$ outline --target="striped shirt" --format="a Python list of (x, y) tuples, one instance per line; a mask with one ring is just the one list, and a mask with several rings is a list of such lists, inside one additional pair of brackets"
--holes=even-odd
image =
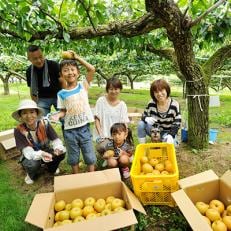
[(176, 100), (172, 99), (171, 100), (169, 107), (167, 111), (163, 113), (158, 111), (157, 104), (155, 101), (151, 100), (148, 104), (142, 115), (142, 119), (145, 123), (145, 118), (148, 117), (154, 117), (157, 121), (155, 124), (159, 125), (159, 128), (166, 132), (174, 137), (177, 133), (181, 125), (181, 117), (179, 104)]

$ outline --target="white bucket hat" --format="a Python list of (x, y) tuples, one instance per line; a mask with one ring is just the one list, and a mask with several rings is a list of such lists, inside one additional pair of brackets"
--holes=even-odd
[(22, 100), (19, 104), (19, 105), (18, 109), (14, 112), (12, 113), (12, 117), (16, 120), (20, 122), (21, 122), (20, 118), (22, 117), (19, 115), (19, 111), (23, 110), (24, 109), (37, 109), (38, 111), (38, 118), (40, 118), (42, 116), (43, 112), (43, 110), (37, 106), (36, 102), (33, 102), (35, 101), (28, 99), (24, 99), (26, 100)]

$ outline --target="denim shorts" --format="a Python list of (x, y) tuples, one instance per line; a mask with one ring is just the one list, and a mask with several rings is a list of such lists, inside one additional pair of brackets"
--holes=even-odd
[(94, 150), (92, 138), (92, 135), (90, 131), (90, 125), (88, 124), (81, 127), (72, 129), (64, 130), (64, 134), (65, 142), (67, 150), (67, 163), (72, 166), (78, 164), (80, 159), (80, 150), (82, 153), (85, 164), (90, 165), (95, 164), (96, 162), (96, 156)]

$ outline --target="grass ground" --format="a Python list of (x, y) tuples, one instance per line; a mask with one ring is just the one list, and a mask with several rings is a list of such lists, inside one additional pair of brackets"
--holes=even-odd
[[(24, 184), (24, 173), (20, 165), (14, 160), (4, 161), (0, 160), (0, 180), (1, 184), (0, 191), (0, 230), (9, 231), (40, 230), (24, 222), (25, 217), (33, 197), (37, 193), (53, 191), (53, 176), (46, 174), (39, 178), (35, 184), (30, 186)], [(230, 167), (231, 163), (231, 139), (230, 135), (231, 129), (231, 95), (220, 95), (221, 107), (210, 109), (210, 126), (219, 130), (217, 143), (209, 147), (209, 149), (204, 151), (196, 150), (192, 150), (185, 144), (181, 144), (179, 149), (176, 152), (180, 174), (180, 178), (188, 176), (211, 168), (220, 176), (224, 171)], [(185, 219), (177, 207), (171, 208), (167, 206), (144, 206), (147, 212), (147, 216), (137, 214), (138, 224), (134, 229), (138, 230), (172, 231), (191, 230)], [(1, 95), (0, 100), (1, 109), (0, 118), (0, 131), (15, 127), (16, 123), (11, 117), (11, 113), (16, 109), (20, 100), (24, 98), (28, 98), (28, 88), (24, 85), (12, 85), (10, 89), (12, 93), (9, 97)], [(149, 98), (149, 90), (132, 90), (124, 89), (121, 98), (126, 102), (129, 107), (144, 108)], [(104, 91), (102, 88), (93, 87), (90, 91), (89, 98), (93, 106), (96, 100)], [(183, 112), (185, 109), (185, 101), (182, 97), (181, 89), (176, 90), (171, 94), (180, 102)], [(64, 161), (61, 165), (61, 174), (70, 174), (70, 168)], [(135, 140), (135, 144), (137, 142), (135, 127), (133, 123), (132, 128)], [(55, 128), (59, 134), (62, 134), (58, 125)], [(84, 165), (82, 170), (85, 170)], [(190, 165), (188, 164), (190, 159)]]

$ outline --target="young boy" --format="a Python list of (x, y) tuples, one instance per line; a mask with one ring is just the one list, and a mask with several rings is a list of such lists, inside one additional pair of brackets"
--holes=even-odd
[[(58, 107), (60, 110), (60, 112), (52, 116), (52, 119), (58, 121), (58, 119), (64, 117), (64, 137), (67, 150), (68, 154), (67, 159), (68, 164), (72, 166), (72, 171), (74, 174), (79, 172), (80, 149), (82, 153), (84, 161), (88, 166), (88, 171), (94, 171), (95, 168), (96, 158), (92, 141), (92, 135), (90, 131), (90, 127), (89, 123), (94, 122), (94, 118), (88, 101), (88, 93), (89, 83), (92, 81), (95, 70), (94, 66), (93, 66), (80, 57), (72, 51), (67, 51), (65, 54), (69, 52), (70, 56), (66, 56), (63, 58), (68, 58), (61, 61), (60, 66), (60, 76), (65, 80), (67, 85), (66, 88), (58, 92)], [(80, 75), (79, 69), (77, 63), (77, 61), (87, 69), (86, 80), (82, 82), (77, 82)]]

